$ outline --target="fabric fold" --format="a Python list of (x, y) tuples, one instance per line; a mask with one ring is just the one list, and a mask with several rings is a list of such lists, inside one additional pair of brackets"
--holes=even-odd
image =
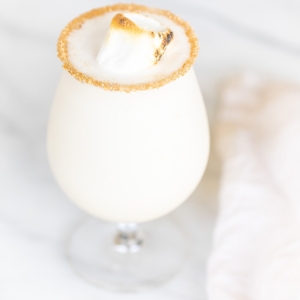
[(245, 300), (280, 299), (300, 299), (300, 228), (299, 224), (300, 180), (300, 147), (300, 88), (267, 82), (252, 74), (245, 74), (234, 78), (225, 84), (221, 94), (221, 100), (215, 133), (216, 147), (222, 164), (221, 185), (219, 197), (219, 213), (214, 233), (214, 244), (208, 267), (207, 291), (210, 300), (227, 299)]

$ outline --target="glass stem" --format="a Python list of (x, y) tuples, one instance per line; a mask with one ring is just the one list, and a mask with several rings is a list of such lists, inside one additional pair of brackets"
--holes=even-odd
[(114, 240), (114, 247), (117, 252), (124, 253), (135, 253), (140, 251), (143, 243), (143, 238), (138, 226), (136, 223), (117, 223), (117, 233)]

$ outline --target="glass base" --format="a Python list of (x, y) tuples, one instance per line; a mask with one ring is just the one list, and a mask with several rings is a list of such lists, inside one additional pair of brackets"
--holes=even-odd
[(155, 287), (164, 283), (174, 276), (181, 269), (187, 257), (187, 246), (185, 237), (180, 227), (169, 216), (152, 222), (139, 224), (125, 223), (114, 224), (92, 218), (81, 223), (73, 229), (67, 243), (67, 253), (70, 263), (77, 273), (90, 282), (106, 289), (122, 292), (136, 292)]

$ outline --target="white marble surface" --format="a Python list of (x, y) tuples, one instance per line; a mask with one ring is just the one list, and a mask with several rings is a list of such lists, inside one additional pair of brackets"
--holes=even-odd
[[(41, 1), (1, 0), (0, 21), (1, 44), (0, 51), (0, 218), (0, 300), (29, 299), (33, 300), (62, 299), (126, 299), (133, 300), (156, 299), (205, 299), (205, 266), (210, 249), (211, 235), (216, 214), (216, 204), (218, 188), (218, 164), (213, 154), (206, 175), (197, 190), (187, 202), (173, 213), (181, 219), (189, 234), (193, 244), (191, 260), (185, 270), (165, 286), (147, 293), (132, 295), (119, 295), (108, 293), (86, 283), (73, 273), (66, 262), (62, 246), (65, 236), (73, 225), (84, 213), (72, 204), (61, 192), (53, 179), (48, 166), (45, 149), (45, 133), (49, 109), (62, 65), (56, 57), (56, 39), (62, 27), (72, 18), (85, 10), (114, 2), (90, 0), (63, 0)], [(300, 2), (296, 0), (215, 0), (211, 1), (197, 0), (146, 0), (137, 2), (169, 9), (187, 19), (196, 30), (200, 40), (201, 51), (195, 67), (206, 102), (210, 118), (212, 121), (217, 101), (218, 87), (223, 78), (239, 71), (252, 70), (268, 76), (296, 82), (300, 82)]]

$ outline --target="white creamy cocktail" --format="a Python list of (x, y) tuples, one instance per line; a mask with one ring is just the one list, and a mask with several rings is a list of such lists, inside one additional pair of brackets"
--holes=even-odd
[[(197, 186), (205, 169), (209, 152), (209, 135), (206, 113), (202, 97), (192, 65), (197, 55), (198, 49), (197, 39), (191, 27), (184, 21), (169, 12), (137, 5), (119, 4), (94, 10), (75, 19), (63, 30), (58, 43), (58, 54), (64, 64), (64, 68), (51, 111), (48, 132), (48, 151), (51, 168), (58, 183), (71, 200), (87, 212), (106, 221), (123, 222), (119, 227), (131, 232), (135, 230), (135, 225), (129, 224), (129, 230), (125, 223), (146, 222), (160, 217), (170, 212), (186, 200)], [(133, 252), (142, 252), (137, 246)], [(131, 284), (122, 282), (123, 287)]]

